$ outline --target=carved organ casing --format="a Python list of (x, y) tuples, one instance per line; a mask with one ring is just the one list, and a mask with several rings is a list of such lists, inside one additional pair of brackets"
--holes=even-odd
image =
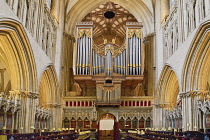
[[(93, 22), (78, 22), (77, 25), (77, 30), (76, 49), (75, 56), (76, 54), (75, 73), (75, 80), (80, 81), (89, 79), (89, 82), (85, 82), (85, 84), (93, 82), (95, 85), (97, 99), (97, 103), (108, 104), (120, 104), (121, 92), (121, 86), (122, 82), (126, 80), (129, 76), (139, 76), (142, 74), (141, 67), (141, 52), (142, 34), (141, 30), (142, 26), (141, 23), (126, 23), (126, 35), (123, 42), (120, 45), (115, 43), (115, 39), (109, 40), (103, 37), (104, 42), (98, 45), (95, 42), (93, 32)], [(87, 85), (83, 87), (88, 88)]]

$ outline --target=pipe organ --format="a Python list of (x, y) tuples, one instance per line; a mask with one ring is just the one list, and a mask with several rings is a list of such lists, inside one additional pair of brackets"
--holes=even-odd
[(126, 54), (126, 50), (122, 50), (124, 51), (119, 55), (114, 58), (114, 72), (117, 73), (124, 75), (126, 74), (126, 60), (125, 62)]
[[(141, 27), (129, 26), (127, 26), (127, 57), (127, 75), (141, 75), (141, 44), (141, 35), (142, 37), (141, 31)], [(127, 25), (129, 25), (128, 23)]]
[(92, 67), (93, 75), (100, 74), (98, 73), (103, 73), (104, 71), (104, 57), (100, 56), (94, 49), (92, 52), (93, 54), (93, 56), (92, 61), (93, 59), (92, 64), (93, 64)]
[(134, 91), (136, 85), (143, 80), (143, 76), (141, 74), (141, 50), (142, 44), (141, 37), (142, 39), (141, 28), (142, 28), (140, 23), (133, 24), (129, 23), (126, 24), (126, 33), (124, 38), (117, 39), (109, 36), (103, 36), (99, 39), (95, 39), (94, 37), (93, 22), (81, 22), (77, 24), (77, 35), (76, 50), (74, 54), (76, 57), (76, 70), (74, 78), (79, 84), (83, 90), (83, 95), (90, 91), (94, 91), (97, 98), (97, 105), (117, 105), (117, 107), (120, 103), (121, 94), (121, 90), (130, 92)]
[(113, 38), (112, 42), (107, 42), (106, 38), (104, 41), (103, 47), (102, 45), (98, 46), (94, 43), (92, 32), (92, 25), (87, 27), (86, 23), (83, 27), (79, 26), (77, 29), (77, 54), (76, 71), (76, 75), (96, 75), (101, 73), (105, 73), (105, 75), (111, 75), (114, 73), (112, 72), (117, 73), (123, 75), (141, 75), (141, 50), (142, 44), (141, 46), (142, 41), (141, 26), (138, 25), (140, 24), (135, 24), (135, 26), (130, 26), (128, 22), (127, 26), (126, 31), (127, 36), (125, 40), (121, 45), (121, 46), (115, 44), (115, 40)]
[(79, 75), (90, 75), (91, 73), (91, 57), (92, 53), (91, 49), (92, 43), (92, 27), (78, 27), (77, 30), (77, 57), (76, 74)]

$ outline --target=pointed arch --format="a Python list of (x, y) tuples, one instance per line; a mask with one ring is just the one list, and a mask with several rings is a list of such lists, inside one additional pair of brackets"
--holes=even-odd
[(5, 65), (11, 79), (11, 89), (14, 90), (20, 90), (24, 91), (37, 92), (37, 74), (35, 61), (31, 46), (26, 33), (22, 25), (18, 21), (11, 19), (0, 18), (0, 61)]
[(176, 74), (170, 66), (166, 65), (163, 70), (160, 78), (158, 84), (157, 92), (157, 96), (156, 97), (160, 98), (156, 100), (158, 100), (160, 104), (167, 104), (174, 105), (176, 104), (178, 95), (180, 91), (179, 86), (178, 79)]
[(183, 88), (182, 91), (184, 92), (200, 90), (207, 90), (207, 84), (210, 74), (209, 76), (210, 64), (210, 39), (209, 41), (210, 35), (210, 20), (208, 20), (200, 26), (191, 44), (190, 48), (186, 57), (185, 63), (183, 68), (182, 81)]
[(53, 104), (53, 105), (62, 103), (61, 102), (61, 98), (60, 89), (58, 84), (58, 80), (55, 69), (53, 65), (49, 65), (43, 73), (40, 80), (39, 87), (39, 105), (44, 107), (48, 107), (48, 105)]

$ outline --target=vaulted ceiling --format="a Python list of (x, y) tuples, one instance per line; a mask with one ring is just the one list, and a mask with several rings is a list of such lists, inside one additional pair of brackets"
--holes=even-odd
[[(109, 27), (114, 29), (119, 27), (117, 36), (121, 37), (123, 33), (121, 26), (119, 26), (118, 27), (119, 23), (124, 22), (125, 18), (124, 19), (125, 15), (127, 15), (127, 19), (130, 20), (136, 19), (136, 21), (141, 22), (142, 22), (144, 28), (142, 29), (143, 33), (145, 36), (150, 34), (154, 32), (154, 27), (153, 23), (154, 15), (154, 4), (153, 4), (155, 0), (134, 0), (130, 1), (126, 0), (77, 0), (68, 0), (66, 3), (66, 22), (65, 31), (70, 34), (74, 36), (75, 36), (76, 32), (76, 22), (87, 20), (88, 19), (85, 19), (89, 17), (88, 21), (92, 18), (92, 21), (99, 23), (100, 26), (105, 27), (104, 30), (107, 29), (107, 33)], [(96, 17), (97, 16), (103, 16), (103, 12), (109, 10), (110, 8), (112, 12), (118, 12), (114, 15), (119, 19), (117, 20), (113, 19), (108, 21), (109, 20), (104, 20), (104, 23), (100, 20), (96, 18), (93, 18), (92, 17), (94, 13)], [(102, 33), (97, 30), (95, 30), (96, 35), (100, 35)], [(106, 26), (103, 24), (109, 23), (114, 23), (114, 24), (110, 26), (106, 25)], [(129, 15), (131, 15), (130, 19)], [(111, 5), (112, 7), (109, 6)]]
[(137, 19), (127, 10), (121, 6), (112, 2), (108, 2), (100, 5), (85, 16), (82, 21), (93, 21), (94, 26), (93, 33), (93, 37), (95, 41), (98, 45), (103, 44), (103, 40), (106, 39), (107, 39), (108, 42), (111, 42), (113, 38), (114, 39), (116, 40), (116, 44), (121, 45), (124, 41), (125, 36), (126, 38), (126, 22), (137, 22)]

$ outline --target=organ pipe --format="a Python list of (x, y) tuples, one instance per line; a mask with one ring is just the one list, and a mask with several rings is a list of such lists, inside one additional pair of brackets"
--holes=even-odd
[(91, 60), (90, 58), (92, 54), (91, 51), (91, 46), (92, 38), (91, 36), (92, 32), (92, 28), (78, 28), (77, 33), (78, 31), (77, 42), (77, 59), (76, 63), (77, 61), (76, 68), (76, 74), (81, 75), (89, 75), (90, 73), (90, 63), (91, 65), (90, 60)]
[[(131, 24), (126, 28), (127, 36), (127, 44), (125, 44), (120, 47), (116, 47), (114, 41), (110, 44), (106, 43), (104, 48), (96, 47), (94, 45), (92, 49), (92, 27), (88, 28), (84, 28), (78, 27), (78, 31), (77, 46), (76, 74), (81, 75), (88, 75), (92, 74), (94, 75), (105, 72), (108, 75), (112, 75), (112, 72), (118, 73), (124, 75), (140, 75), (141, 73), (141, 27), (137, 28), (136, 24)], [(127, 47), (124, 46), (127, 45)], [(132, 27), (135, 26), (134, 28)]]
[(93, 75), (101, 73), (105, 72), (104, 71), (104, 67), (103, 69), (104, 65), (104, 58), (99, 55), (93, 50), (92, 53), (93, 51), (93, 57), (92, 61), (93, 67), (92, 66), (93, 71)]
[(130, 75), (140, 75), (141, 73), (140, 69), (141, 63), (141, 32), (140, 28), (135, 28), (137, 29), (127, 29), (128, 31), (128, 39), (127, 43), (128, 41), (127, 48), (128, 66), (127, 70), (128, 70), (127, 74)]

